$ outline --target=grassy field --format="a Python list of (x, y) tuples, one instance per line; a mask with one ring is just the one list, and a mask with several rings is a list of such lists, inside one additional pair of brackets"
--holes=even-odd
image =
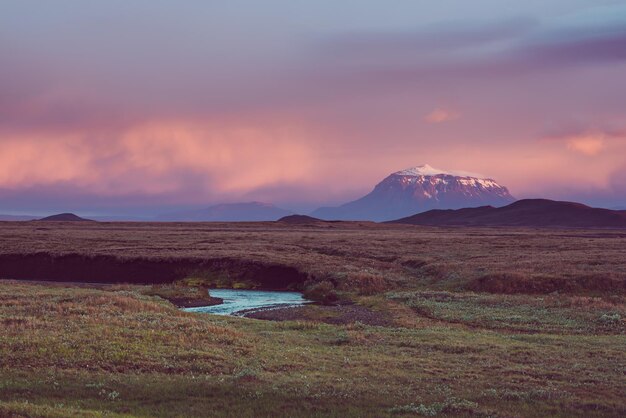
[[(335, 293), (362, 309), (385, 318), (378, 326), (357, 320), (335, 321), (339, 311), (335, 307), (309, 306), (301, 309), (300, 320), (268, 321), (182, 312), (162, 297), (172, 296), (167, 286), (121, 285), (97, 288), (0, 281), (0, 416), (54, 417), (129, 416), (469, 416), (500, 417), (523, 416), (626, 416), (626, 295), (620, 290), (626, 275), (626, 233), (618, 231), (399, 228), (395, 226), (329, 224), (314, 228), (259, 224), (93, 224), (87, 225), (3, 224), (0, 230), (0, 264), (3, 256), (42, 254), (55, 257), (71, 254), (86, 257), (105, 255), (126, 260), (132, 269), (132, 260), (229, 259), (228, 268), (245, 268), (251, 261), (292, 267), (306, 276), (308, 289), (328, 282)], [(565, 292), (555, 293), (549, 286), (565, 284)], [(470, 290), (480, 285), (488, 287), (489, 292)]]

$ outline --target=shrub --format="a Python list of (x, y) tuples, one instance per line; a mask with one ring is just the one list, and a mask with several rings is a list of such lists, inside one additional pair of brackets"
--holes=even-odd
[(246, 380), (248, 381), (257, 379), (259, 372), (258, 368), (254, 367), (246, 367), (239, 369), (234, 375), (235, 378), (238, 379)]
[(255, 287), (249, 283), (243, 282), (235, 282), (232, 284), (232, 288), (235, 289), (252, 289)]
[(388, 284), (386, 280), (383, 276), (360, 271), (359, 273), (351, 273), (341, 282), (341, 290), (355, 291), (359, 294), (369, 296), (385, 292), (388, 288)]
[(332, 282), (326, 280), (321, 282), (314, 284), (308, 287), (303, 293), (304, 297), (311, 300), (324, 304), (331, 304), (337, 302), (339, 298), (336, 292), (335, 287)]
[(607, 324), (617, 324), (621, 322), (621, 315), (618, 313), (606, 313), (608, 314), (604, 314), (599, 318), (600, 322)]
[(423, 416), (436, 416), (443, 410), (442, 405), (436, 403), (431, 405), (417, 404), (412, 403), (407, 405), (397, 406), (390, 409), (391, 414), (407, 414), (407, 413), (420, 415)]
[(398, 406), (394, 407), (389, 410), (392, 414), (405, 414), (410, 413), (425, 416), (436, 416), (442, 413), (450, 413), (457, 414), (461, 413), (468, 414), (473, 414), (478, 406), (478, 404), (464, 399), (451, 398), (446, 400), (443, 402), (436, 402), (429, 405), (412, 403), (407, 405)]

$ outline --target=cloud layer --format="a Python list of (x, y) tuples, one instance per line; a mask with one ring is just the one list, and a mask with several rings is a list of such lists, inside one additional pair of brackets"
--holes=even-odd
[(147, 8), (144, 2), (94, 2), (93, 7), (68, 0), (43, 5), (28, 0), (7, 2), (0, 20), (0, 175), (0, 210), (58, 207), (108, 207), (195, 205), (244, 199), (265, 200), (301, 209), (357, 197), (390, 172), (424, 163), (444, 168), (485, 173), (510, 187), (517, 197), (542, 196), (618, 205), (626, 204), (623, 191), (626, 119), (626, 8), (613, 1), (557, 1), (549, 3), (476, 1), (470, 10), (465, 2), (448, 0), (432, 7), (402, 0), (394, 10), (379, 2), (346, 2), (340, 6), (325, 0), (309, 6), (274, 0), (263, 6), (239, 1), (224, 5), (162, 1)]

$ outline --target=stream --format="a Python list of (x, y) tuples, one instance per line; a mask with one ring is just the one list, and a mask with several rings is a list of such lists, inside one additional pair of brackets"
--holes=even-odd
[(223, 304), (203, 307), (186, 308), (182, 309), (189, 312), (209, 313), (219, 315), (242, 315), (242, 311), (248, 312), (283, 307), (302, 305), (311, 302), (304, 298), (301, 292), (277, 291), (245, 290), (228, 289), (211, 289), (209, 292), (212, 297), (223, 298)]

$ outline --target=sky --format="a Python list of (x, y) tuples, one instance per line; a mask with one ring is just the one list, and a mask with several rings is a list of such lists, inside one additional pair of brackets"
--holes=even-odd
[(54, 0), (2, 0), (0, 19), (0, 213), (42, 213), (60, 211), (107, 214), (158, 213), (174, 208), (201, 207), (221, 202), (264, 201), (302, 212), (360, 197), (391, 172), (426, 163), (438, 168), (480, 173), (508, 187), (516, 198), (539, 197), (577, 201), (604, 207), (626, 207), (626, 0), (512, 0), (333, 0), (202, 1), (198, 0)]

